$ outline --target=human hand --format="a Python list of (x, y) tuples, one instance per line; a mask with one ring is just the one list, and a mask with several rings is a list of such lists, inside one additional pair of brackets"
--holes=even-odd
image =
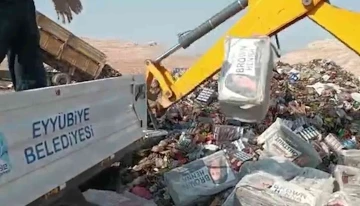
[(55, 9), (57, 13), (58, 19), (62, 18), (62, 23), (71, 23), (71, 22), (73, 19), (73, 13), (78, 14), (80, 14), (83, 8), (80, 0), (52, 0), (54, 4)]

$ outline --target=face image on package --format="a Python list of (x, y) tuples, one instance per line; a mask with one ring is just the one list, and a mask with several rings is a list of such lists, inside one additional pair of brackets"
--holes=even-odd
[(219, 151), (209, 156), (194, 161), (181, 167), (172, 170), (164, 174), (164, 178), (169, 192), (176, 206), (177, 205), (185, 205), (189, 204), (200, 197), (209, 196), (215, 194), (235, 185), (237, 182), (234, 173), (229, 164), (223, 151)]
[[(266, 113), (270, 102), (270, 83), (273, 72), (271, 71), (274, 67), (274, 61), (271, 46), (271, 41), (269, 37), (263, 36), (264, 37), (248, 38), (227, 37), (225, 44), (225, 57), (218, 84), (218, 89), (219, 93), (218, 98), (223, 111), (228, 116), (233, 117), (245, 122), (252, 122), (261, 121)], [(248, 110), (248, 114), (242, 114)], [(236, 106), (238, 108), (232, 108), (232, 106)]]
[(259, 57), (256, 41), (248, 41), (245, 43), (238, 39), (234, 38), (228, 40), (229, 49), (228, 52), (227, 65), (225, 65), (224, 72), (226, 69), (226, 75), (224, 80), (225, 88), (229, 90), (234, 93), (241, 95), (248, 98), (255, 98), (259, 80), (260, 69), (258, 65), (256, 65), (256, 59), (258, 55)]

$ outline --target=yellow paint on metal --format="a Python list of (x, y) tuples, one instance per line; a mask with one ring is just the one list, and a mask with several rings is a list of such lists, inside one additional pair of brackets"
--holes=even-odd
[(359, 24), (360, 20), (360, 13), (336, 7), (331, 5), (327, 3), (320, 3), (316, 8), (312, 10), (308, 13), (308, 17), (323, 28), (329, 32), (350, 48), (360, 55), (360, 28)]
[[(224, 41), (227, 36), (240, 37), (248, 37), (254, 35), (266, 35), (271, 36), (284, 29), (305, 17), (308, 16), (318, 24), (333, 34), (351, 48), (360, 54), (360, 40), (358, 37), (360, 33), (360, 27), (356, 26), (360, 20), (360, 14), (343, 9), (337, 8), (321, 0), (314, 0), (310, 6), (304, 6), (301, 0), (249, 0), (249, 5), (245, 15), (228, 30), (206, 53), (202, 55), (194, 65), (188, 69), (182, 77), (176, 81), (170, 81), (171, 77), (169, 77), (166, 69), (159, 64), (147, 64), (147, 71), (153, 74), (154, 78), (158, 80), (162, 89), (164, 94), (170, 92), (172, 95), (170, 102), (163, 106), (165, 108), (189, 93), (204, 81), (219, 71), (224, 59)], [(150, 80), (152, 75), (147, 75)], [(167, 98), (163, 94), (162, 98)]]

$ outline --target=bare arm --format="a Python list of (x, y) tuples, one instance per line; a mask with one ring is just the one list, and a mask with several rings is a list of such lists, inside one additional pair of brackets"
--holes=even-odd
[(81, 0), (52, 0), (54, 4), (54, 6), (58, 16), (58, 19), (62, 18), (62, 22), (65, 23), (66, 23), (66, 18), (68, 23), (69, 23), (72, 21), (73, 17), (73, 13), (78, 14), (80, 14), (83, 8), (82, 5)]

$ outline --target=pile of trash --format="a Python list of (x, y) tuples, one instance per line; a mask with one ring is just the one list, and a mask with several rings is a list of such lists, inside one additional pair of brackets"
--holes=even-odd
[[(330, 61), (317, 59), (305, 64), (290, 65), (279, 62), (273, 72), (273, 78), (271, 82), (271, 103), (264, 120), (259, 123), (248, 123), (227, 119), (222, 115), (217, 97), (217, 76), (212, 77), (186, 98), (169, 108), (164, 116), (159, 119), (160, 128), (167, 131), (167, 135), (156, 145), (151, 148), (142, 150), (133, 155), (131, 166), (121, 166), (118, 192), (126, 191), (148, 200), (152, 200), (157, 205), (222, 205), (226, 206), (239, 205), (247, 206), (262, 205), (302, 205), (315, 206), (356, 205), (360, 204), (360, 148), (359, 144), (360, 132), (360, 105), (359, 80)], [(186, 69), (174, 69), (174, 76), (180, 76)]]

